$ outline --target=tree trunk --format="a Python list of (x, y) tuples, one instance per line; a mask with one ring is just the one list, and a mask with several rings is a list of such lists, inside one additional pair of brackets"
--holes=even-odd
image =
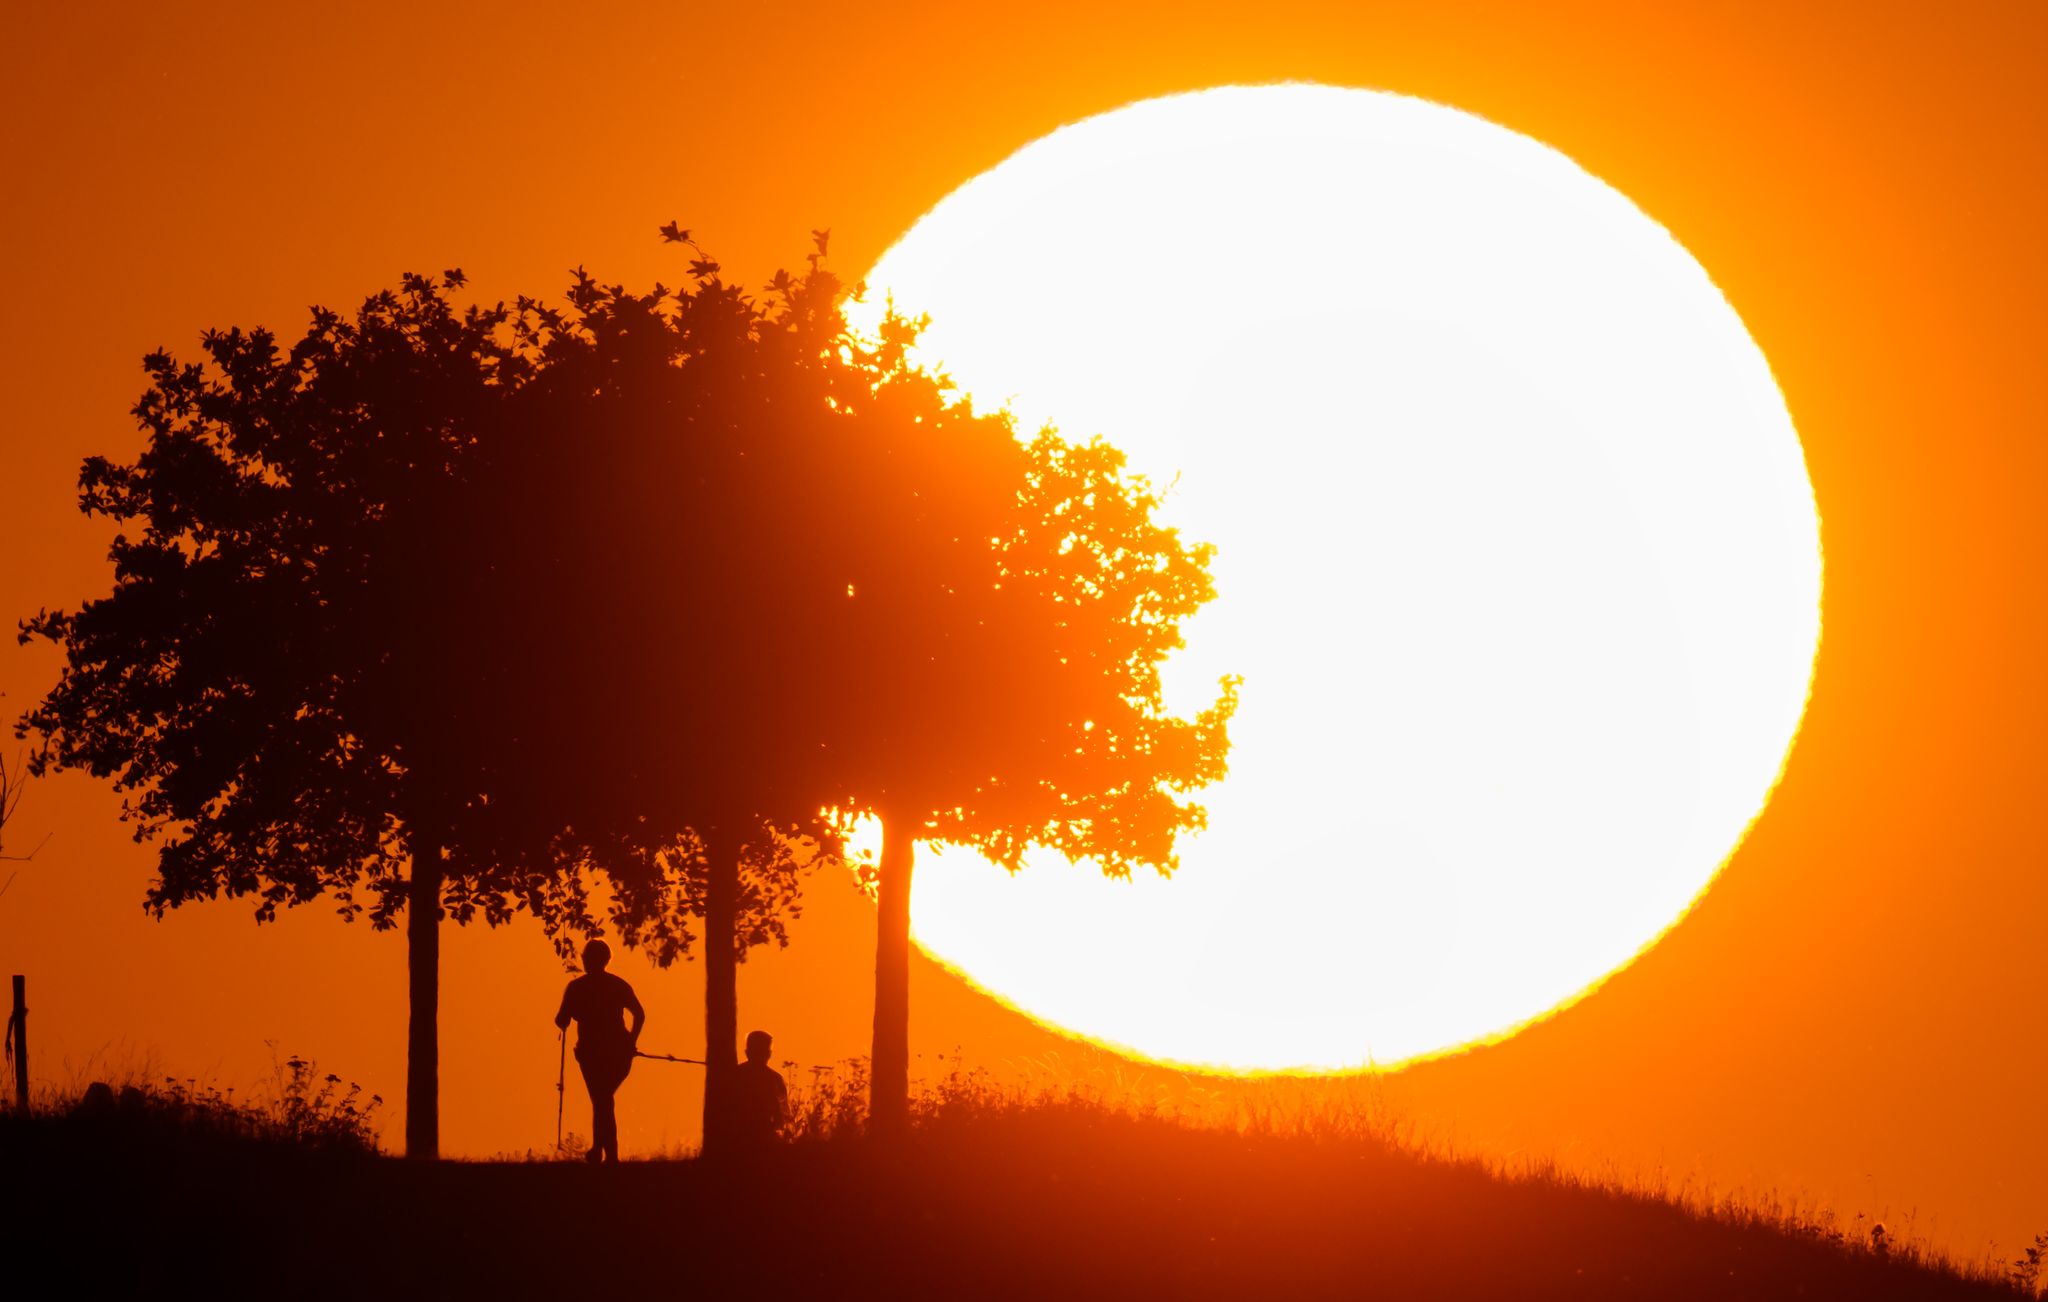
[(898, 1133), (908, 1128), (910, 899), (914, 853), (913, 827), (909, 819), (885, 815), (883, 849), (880, 863), (876, 957), (875, 1004), (871, 1058), (870, 1127), (878, 1133)]
[(412, 863), (407, 905), (407, 936), (409, 979), (409, 1015), (405, 1152), (409, 1159), (434, 1160), (438, 1155), (438, 1044), (437, 1027), (440, 923), (443, 874), (440, 843), (429, 838), (416, 838), (411, 846)]
[(736, 1067), (737, 1013), (736, 984), (737, 950), (736, 944), (739, 846), (724, 839), (707, 840), (707, 886), (704, 917), (706, 1068), (703, 1122), (703, 1152), (708, 1155), (722, 1154), (731, 1148), (730, 1083)]

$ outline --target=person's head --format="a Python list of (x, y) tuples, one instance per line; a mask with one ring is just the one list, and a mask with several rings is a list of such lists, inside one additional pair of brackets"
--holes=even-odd
[(772, 1037), (766, 1031), (754, 1030), (748, 1036), (746, 1042), (746, 1058), (750, 1063), (765, 1064), (769, 1059), (772, 1046)]
[(582, 965), (585, 973), (602, 973), (607, 967), (613, 954), (609, 946), (603, 939), (591, 939), (584, 947), (582, 953)]

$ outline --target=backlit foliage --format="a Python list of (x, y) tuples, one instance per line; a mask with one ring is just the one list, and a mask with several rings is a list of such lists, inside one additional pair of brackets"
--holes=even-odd
[(544, 810), (563, 831), (554, 851), (611, 870), (620, 930), (666, 960), (689, 949), (675, 920), (702, 910), (676, 846), (714, 840), (747, 850), (747, 895), (778, 907), (746, 910), (744, 940), (780, 938), (768, 915), (794, 906), (791, 868), (842, 851), (841, 824), (820, 812), (908, 810), (930, 838), (978, 845), (1013, 867), (1027, 844), (1051, 844), (1122, 873), (1135, 861), (1171, 867), (1174, 835), (1201, 822), (1188, 792), (1221, 776), (1232, 687), (1194, 721), (1170, 717), (1160, 705), (1159, 664), (1180, 642), (1179, 624), (1211, 595), (1207, 552), (1153, 521), (1157, 496), (1106, 442), (1072, 443), (1050, 430), (1020, 441), (1007, 415), (984, 413), (907, 360), (919, 324), (891, 315), (873, 340), (851, 333), (838, 307), (846, 289), (822, 264), (824, 233), (805, 273), (778, 274), (758, 301), (727, 284), (700, 255), (692, 284), (640, 293), (578, 275), (563, 310), (522, 303), (512, 322), (534, 370), (503, 433), (481, 459), (474, 517), (459, 530), (481, 549), (461, 592), (528, 690), (491, 712), (494, 818)]
[[(468, 718), (475, 648), (442, 599), (451, 575), (444, 527), (470, 458), (531, 366), (506, 334), (513, 317), (504, 307), (455, 309), (447, 296), (463, 279), (454, 271), (371, 296), (352, 319), (323, 308), (288, 350), (268, 330), (207, 332), (201, 362), (185, 363), (160, 350), (145, 359), (151, 385), (133, 410), (147, 441), (133, 462), (91, 457), (81, 473), (81, 509), (115, 523), (113, 592), (71, 611), (45, 612), (23, 623), (22, 638), (45, 637), (63, 647), (67, 662), (57, 686), (21, 720), (20, 731), (42, 739), (33, 768), (76, 767), (113, 780), (138, 838), (161, 842), (147, 904), (156, 913), (193, 899), (255, 895), (260, 919), (327, 893), (342, 914), (389, 926), (403, 903), (408, 846), (424, 824), (439, 834), (478, 794)], [(480, 913), (495, 923), (539, 896), (539, 882), (508, 876), (451, 842), (446, 908), (460, 922)]]

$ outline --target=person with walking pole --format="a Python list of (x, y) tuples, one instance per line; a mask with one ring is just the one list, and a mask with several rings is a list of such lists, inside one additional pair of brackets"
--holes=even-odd
[(587, 1161), (616, 1163), (620, 1158), (614, 1095), (630, 1071), (645, 1020), (644, 1010), (627, 981), (606, 971), (612, 952), (605, 941), (594, 938), (583, 947), (583, 974), (568, 982), (554, 1024), (565, 1033), (572, 1020), (578, 1029), (575, 1053), (593, 1108), (592, 1142)]

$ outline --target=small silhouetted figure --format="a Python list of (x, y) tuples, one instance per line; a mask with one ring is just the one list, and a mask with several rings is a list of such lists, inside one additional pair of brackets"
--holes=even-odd
[(735, 1139), (748, 1147), (766, 1146), (777, 1138), (786, 1115), (787, 1093), (783, 1077), (768, 1065), (772, 1044), (772, 1037), (765, 1031), (755, 1030), (748, 1035), (746, 1043), (746, 1061), (735, 1068), (732, 1091), (732, 1118)]
[(593, 1108), (593, 1139), (587, 1160), (594, 1162), (620, 1160), (614, 1094), (630, 1071), (645, 1018), (643, 1009), (628, 982), (606, 971), (612, 953), (602, 939), (592, 939), (582, 950), (584, 973), (568, 983), (554, 1023), (565, 1031), (573, 1019), (578, 1031), (575, 1053)]

